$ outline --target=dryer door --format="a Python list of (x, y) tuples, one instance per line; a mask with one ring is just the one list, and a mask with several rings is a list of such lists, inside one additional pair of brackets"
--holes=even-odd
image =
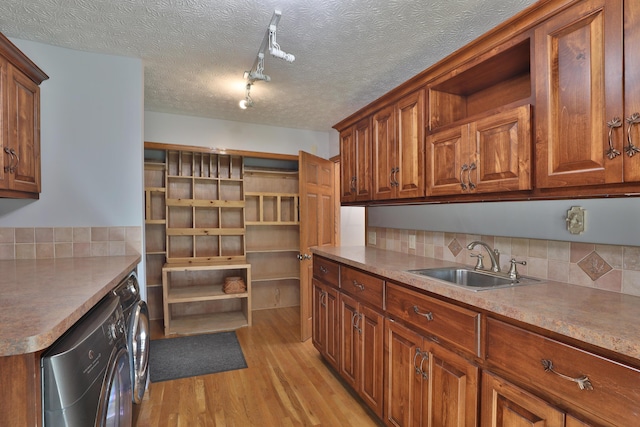
[(129, 357), (126, 347), (122, 346), (117, 352), (115, 356), (115, 362), (109, 365), (108, 372), (105, 378), (99, 403), (96, 423), (96, 427), (131, 427), (133, 414), (132, 405)]
[(133, 403), (138, 404), (142, 401), (147, 385), (148, 374), (149, 344), (150, 340), (148, 307), (145, 301), (140, 300), (132, 310), (129, 323), (128, 340), (128, 347), (130, 352), (131, 362), (131, 379), (133, 391)]

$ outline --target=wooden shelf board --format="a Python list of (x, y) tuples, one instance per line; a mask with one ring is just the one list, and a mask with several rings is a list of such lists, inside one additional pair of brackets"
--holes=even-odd
[(145, 162), (144, 165), (144, 169), (147, 170), (161, 170), (161, 171), (165, 170), (166, 164), (163, 162)]
[(245, 235), (245, 228), (167, 228), (166, 233), (169, 236), (239, 236)]
[(144, 255), (166, 255), (166, 251), (148, 251), (144, 253), (146, 254)]
[(164, 225), (166, 224), (166, 220), (164, 219), (152, 219), (148, 220), (145, 220), (145, 224), (148, 225)]
[(222, 289), (222, 284), (212, 284), (214, 285), (192, 286), (187, 286), (174, 288), (170, 288), (168, 291), (167, 301), (169, 304), (176, 303), (184, 303), (201, 301), (220, 300), (227, 299), (248, 298), (248, 292), (233, 294), (224, 293)]
[(145, 187), (144, 191), (145, 190), (147, 192), (157, 192), (164, 193), (166, 192), (166, 188), (162, 187)]
[(271, 281), (282, 280), (295, 279), (299, 280), (300, 278), (299, 273), (295, 272), (283, 272), (278, 274), (264, 275), (254, 274), (252, 277), (252, 283), (258, 282)]
[(249, 226), (284, 226), (295, 225), (299, 225), (299, 221), (292, 222), (278, 221), (270, 222), (272, 221), (246, 221), (246, 225)]
[(246, 326), (250, 326), (250, 323), (242, 311), (235, 311), (233, 312), (222, 312), (200, 315), (187, 316), (171, 319), (171, 327), (165, 329), (166, 335), (171, 335), (175, 334), (182, 335), (190, 335), (202, 333), (227, 331), (236, 329)]
[(209, 262), (205, 263), (189, 262), (184, 263), (166, 264), (163, 267), (163, 271), (182, 271), (217, 270), (240, 269), (250, 269), (251, 265), (247, 263), (242, 262), (236, 263), (222, 262), (218, 263)]
[[(239, 255), (227, 255), (200, 257), (178, 257), (167, 255), (167, 261), (168, 265), (197, 265), (201, 266), (220, 265), (224, 266), (233, 265), (246, 262), (246, 255), (237, 254)], [(235, 268), (233, 267), (225, 267), (228, 268)]]
[(224, 200), (202, 199), (166, 199), (166, 206), (188, 207), (192, 207), (229, 208), (245, 208), (245, 200)]
[(270, 253), (278, 253), (295, 252), (299, 252), (299, 248), (248, 248), (246, 251), (247, 255), (251, 254)]

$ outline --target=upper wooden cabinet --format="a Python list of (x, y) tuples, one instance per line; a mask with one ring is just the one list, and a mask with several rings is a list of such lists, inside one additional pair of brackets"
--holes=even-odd
[(4, 36), (0, 33), (0, 197), (23, 198), (38, 198), (41, 188), (40, 163), (40, 99), (39, 86), (48, 76), (33, 63)]
[(609, 0), (586, 0), (578, 3), (540, 25), (535, 31), (537, 128), (536, 163), (536, 186), (542, 188), (573, 186), (585, 186), (640, 181), (640, 85), (638, 67), (640, 55), (634, 45), (640, 41), (640, 7), (636, 1)]
[(341, 202), (365, 201), (372, 199), (371, 190), (371, 119), (367, 117), (340, 133), (341, 171)]
[(424, 90), (420, 90), (404, 97), (396, 103), (386, 107), (374, 114), (372, 119), (373, 127), (373, 187), (375, 200), (424, 197), (425, 192), (424, 122)]
[(427, 139), (428, 195), (441, 195), (526, 190), (531, 189), (531, 110), (529, 104), (520, 107), (487, 116), (471, 122), (432, 134)]

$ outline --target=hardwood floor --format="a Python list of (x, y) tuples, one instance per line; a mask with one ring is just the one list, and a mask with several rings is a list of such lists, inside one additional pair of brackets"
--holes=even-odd
[(240, 370), (150, 384), (137, 416), (137, 427), (173, 426), (196, 427), (216, 426), (222, 427), (271, 426), (353, 426), (364, 427), (381, 425), (347, 389), (337, 376), (324, 362), (309, 340), (303, 343), (299, 341), (298, 335), (300, 330), (299, 307), (253, 311), (253, 326), (237, 330), (237, 335), (242, 347), (248, 368)]

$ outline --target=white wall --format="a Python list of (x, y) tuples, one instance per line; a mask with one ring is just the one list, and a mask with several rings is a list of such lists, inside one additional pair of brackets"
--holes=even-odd
[(329, 133), (312, 131), (213, 119), (145, 111), (144, 134), (145, 141), (194, 146), (296, 155), (301, 150), (325, 158), (329, 158)]
[(143, 190), (142, 146), (143, 98), (143, 69), (141, 60), (137, 59), (81, 52), (13, 38), (12, 42), (50, 76), (41, 86), (41, 126), (42, 192), (39, 200), (0, 199), (0, 227), (143, 226), (143, 207), (141, 197)]

